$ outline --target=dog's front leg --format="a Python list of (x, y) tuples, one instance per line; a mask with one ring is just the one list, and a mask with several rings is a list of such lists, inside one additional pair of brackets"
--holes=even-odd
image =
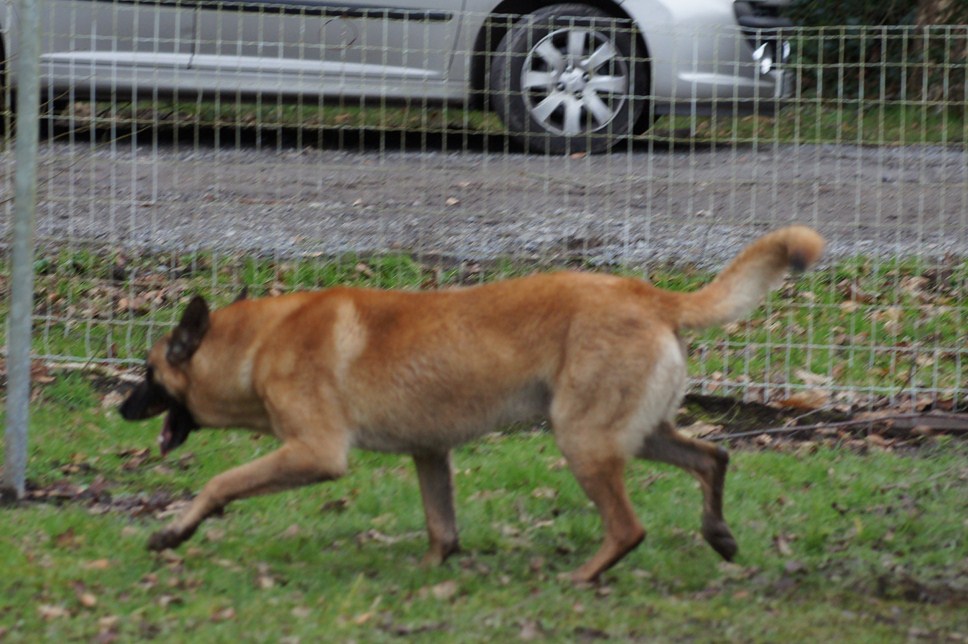
[(339, 477), (345, 472), (346, 466), (345, 454), (322, 457), (303, 444), (293, 441), (285, 444), (276, 451), (251, 462), (224, 472), (209, 481), (187, 510), (164, 529), (153, 534), (149, 539), (148, 546), (152, 551), (175, 547), (190, 538), (202, 521), (232, 501), (248, 497), (280, 491)]
[(453, 491), (453, 479), (450, 452), (442, 453), (423, 453), (413, 457), (416, 468), (425, 514), (430, 546), (424, 558), (424, 565), (438, 565), (459, 550), (458, 534), (455, 515)]

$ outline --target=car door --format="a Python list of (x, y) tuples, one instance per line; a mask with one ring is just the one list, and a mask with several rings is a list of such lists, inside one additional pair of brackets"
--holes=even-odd
[(177, 1), (155, 0), (47, 0), (41, 4), (42, 49), (40, 61), (43, 81), (48, 88), (46, 98), (55, 93), (109, 100), (136, 92), (173, 91), (184, 79), (192, 51), (194, 28), (194, 9)]
[(355, 0), (256, 0), (224, 0), (213, 6), (200, 5), (197, 21), (196, 51), (191, 63), (194, 74), (218, 84), (219, 93), (326, 96), (375, 96), (395, 98), (422, 93), (428, 96), (441, 95), (460, 26), (462, 0), (382, 0), (363, 2)]

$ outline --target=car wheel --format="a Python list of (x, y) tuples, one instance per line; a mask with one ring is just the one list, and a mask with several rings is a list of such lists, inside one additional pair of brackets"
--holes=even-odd
[(532, 152), (552, 153), (599, 152), (607, 150), (632, 132), (645, 106), (648, 89), (648, 68), (639, 52), (631, 20), (614, 18), (596, 8), (580, 4), (558, 4), (543, 8), (523, 17), (509, 29), (495, 52), (488, 79), (491, 103), (506, 127), (511, 138)]

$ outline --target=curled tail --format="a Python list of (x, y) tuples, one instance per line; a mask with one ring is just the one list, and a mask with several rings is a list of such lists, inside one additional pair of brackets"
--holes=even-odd
[(697, 329), (720, 325), (745, 318), (764, 298), (769, 291), (780, 283), (788, 271), (804, 271), (819, 258), (824, 246), (824, 240), (817, 232), (805, 226), (791, 226), (767, 234), (745, 248), (710, 284), (695, 292), (678, 294), (678, 321), (682, 328)]

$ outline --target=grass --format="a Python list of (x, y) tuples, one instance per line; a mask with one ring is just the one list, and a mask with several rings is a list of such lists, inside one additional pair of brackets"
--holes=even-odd
[[(781, 383), (769, 396), (786, 389), (815, 385), (819, 375), (828, 387), (884, 395), (924, 391), (938, 392), (942, 398), (964, 398), (964, 330), (968, 309), (968, 260), (950, 258), (938, 264), (909, 258), (877, 262), (858, 257), (807, 274), (774, 294), (749, 320), (693, 336), (691, 374), (724, 393), (737, 386), (749, 391), (744, 382)], [(219, 256), (203, 253), (181, 256), (138, 256), (74, 249), (55, 252), (37, 259), (35, 355), (80, 360), (108, 358), (139, 362), (152, 342), (170, 328), (190, 294), (201, 293), (220, 305), (232, 300), (244, 285), (255, 295), (342, 284), (415, 289), (483, 282), (556, 267), (502, 261), (491, 265), (449, 264), (442, 260), (421, 261), (407, 254), (280, 260), (250, 256)], [(659, 287), (690, 291), (711, 280), (712, 274), (686, 267), (655, 267), (648, 276)], [(642, 272), (615, 266), (603, 269), (641, 276)], [(6, 317), (5, 303), (0, 303), (0, 322)]]
[(163, 462), (151, 447), (160, 422), (124, 424), (113, 408), (119, 398), (111, 385), (86, 372), (68, 372), (37, 387), (33, 404), (28, 479), (35, 490), (49, 490), (52, 497), (1, 510), (4, 528), (0, 536), (0, 640), (14, 642), (60, 639), (110, 641), (390, 641), (407, 635), (419, 641), (493, 641), (498, 639), (591, 640), (598, 638), (719, 641), (895, 641), (965, 637), (968, 486), (968, 445), (948, 438), (930, 439), (918, 451), (854, 451), (808, 443), (780, 451), (735, 450), (727, 484), (726, 511), (742, 550), (735, 564), (723, 564), (698, 536), (701, 495), (689, 476), (664, 466), (636, 463), (627, 472), (634, 503), (650, 534), (645, 542), (593, 587), (576, 587), (558, 578), (590, 556), (600, 540), (599, 519), (565, 467), (548, 433), (526, 427), (493, 435), (456, 451), (455, 464), (463, 552), (440, 568), (424, 569), (418, 563), (425, 547), (423, 518), (413, 468), (405, 457), (357, 452), (348, 476), (333, 483), (236, 503), (176, 552), (150, 554), (143, 546), (170, 502), (195, 491), (214, 474), (273, 449), (275, 443), (240, 432), (199, 431)]
[[(465, 134), (501, 137), (506, 131), (495, 113), (446, 106), (333, 104), (284, 103), (270, 100), (257, 102), (219, 101), (78, 104), (71, 112), (61, 114), (62, 122), (69, 122), (76, 132), (89, 128), (110, 128), (113, 136), (124, 136), (126, 132), (160, 127), (181, 131), (226, 132), (259, 129), (268, 132), (285, 130), (295, 135), (303, 145), (313, 145), (313, 136), (334, 133), (396, 132), (417, 135)], [(962, 110), (946, 109), (946, 105), (913, 101), (887, 100), (829, 100), (806, 96), (787, 105), (775, 116), (762, 115), (688, 116), (659, 117), (652, 128), (638, 138), (658, 144), (700, 143), (709, 144), (765, 144), (772, 143), (886, 145), (938, 144), (958, 145), (968, 141), (968, 123)]]
[[(549, 434), (531, 427), (497, 433), (455, 452), (459, 519), (465, 551), (439, 569), (418, 566), (425, 547), (423, 517), (412, 466), (405, 457), (354, 452), (350, 474), (338, 482), (235, 504), (175, 553), (150, 554), (144, 548), (148, 535), (214, 474), (273, 449), (275, 443), (240, 432), (198, 432), (164, 462), (152, 450), (159, 423), (123, 424), (116, 412), (118, 385), (92, 371), (47, 369), (37, 373), (31, 420), (28, 474), (34, 500), (2, 511), (4, 529), (0, 535), (0, 639), (13, 642), (45, 640), (380, 641), (411, 637), (419, 641), (642, 639), (720, 641), (893, 641), (965, 637), (968, 485), (967, 443), (947, 438), (925, 439), (920, 448), (890, 451), (873, 442), (865, 453), (827, 442), (735, 451), (726, 494), (727, 514), (742, 549), (736, 564), (723, 564), (698, 536), (700, 493), (689, 477), (668, 467), (636, 463), (627, 472), (635, 505), (650, 532), (646, 542), (593, 587), (576, 587), (558, 578), (591, 555), (601, 536), (599, 519), (564, 466)], [(694, 338), (694, 375), (745, 373), (767, 379), (784, 378), (795, 364), (844, 384), (868, 383), (889, 389), (934, 377), (954, 388), (959, 381), (968, 263), (878, 262), (856, 259), (813, 272), (777, 292), (752, 321)], [(487, 266), (420, 262), (407, 255), (277, 260), (204, 254), (136, 256), (75, 248), (38, 256), (36, 354), (140, 360), (148, 344), (168, 329), (188, 295), (200, 291), (221, 305), (245, 285), (255, 294), (340, 284), (418, 289), (486, 281), (549, 268), (506, 261)], [(695, 289), (711, 277), (701, 270), (659, 267), (649, 277), (661, 287)], [(952, 351), (925, 369), (901, 350), (920, 345)]]

